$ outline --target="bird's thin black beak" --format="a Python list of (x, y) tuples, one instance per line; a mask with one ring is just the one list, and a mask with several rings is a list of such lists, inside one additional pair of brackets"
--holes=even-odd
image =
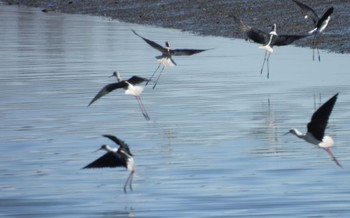
[(111, 77), (116, 76), (118, 74), (115, 72), (113, 72), (111, 76), (108, 77)]
[(100, 148), (96, 150), (92, 153), (98, 152), (99, 151), (103, 149), (101, 148)]
[(284, 133), (283, 136), (287, 135), (291, 132), (287, 131), (289, 132)]

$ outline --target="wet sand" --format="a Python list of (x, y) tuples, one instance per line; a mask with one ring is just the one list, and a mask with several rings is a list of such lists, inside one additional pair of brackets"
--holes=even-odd
[[(43, 12), (52, 13), (62, 12), (65, 13), (76, 13), (103, 16), (127, 22), (177, 29), (193, 32), (197, 34), (206, 35), (220, 36), (232, 38), (244, 38), (233, 20), (232, 15), (236, 16), (251, 26), (256, 27), (265, 31), (269, 31), (271, 24), (276, 23), (278, 34), (304, 34), (313, 28), (311, 20), (305, 20), (299, 8), (293, 1), (289, 0), (274, 1), (272, 0), (237, 0), (233, 1), (221, 0), (210, 0), (206, 1), (194, 0), (147, 0), (143, 1), (135, 0), (87, 0), (83, 1), (73, 0), (3, 0), (3, 2), (10, 4), (23, 5), (42, 8)], [(326, 0), (303, 0), (303, 2), (313, 8), (320, 17), (326, 9), (332, 6), (334, 7), (334, 12), (332, 18), (328, 27), (319, 41), (319, 48), (338, 53), (350, 53), (350, 1), (339, 0), (335, 0), (331, 2)], [(298, 46), (311, 46), (312, 37), (293, 43)]]

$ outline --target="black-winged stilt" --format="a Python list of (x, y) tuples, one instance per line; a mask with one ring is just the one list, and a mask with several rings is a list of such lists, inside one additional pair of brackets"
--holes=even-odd
[(155, 88), (162, 73), (164, 69), (164, 67), (172, 67), (177, 65), (173, 59), (172, 60), (172, 56), (188, 56), (202, 52), (207, 50), (209, 49), (171, 49), (168, 42), (166, 40), (165, 45), (165, 47), (164, 47), (160, 45), (155, 42), (145, 38), (140, 35), (134, 30), (132, 28), (132, 32), (136, 35), (141, 38), (148, 44), (155, 49), (161, 52), (163, 54), (155, 57), (160, 62), (157, 68), (154, 72), (150, 78), (151, 79), (152, 79), (156, 72), (157, 72), (161, 65), (163, 65), (158, 77), (155, 82), (153, 89)]
[(104, 150), (108, 152), (102, 156), (86, 166), (81, 169), (94, 168), (99, 168), (112, 167), (110, 168), (119, 167), (123, 167), (127, 168), (130, 173), (125, 183), (124, 187), (124, 191), (126, 194), (126, 189), (128, 185), (130, 189), (132, 192), (132, 184), (133, 176), (135, 171), (135, 167), (134, 160), (131, 153), (128, 145), (123, 141), (116, 137), (112, 135), (103, 135), (103, 136), (108, 138), (120, 146), (117, 148), (112, 148), (108, 145), (106, 144), (102, 145), (98, 150), (95, 151)]
[(314, 25), (313, 29), (309, 31), (309, 35), (310, 34), (314, 35), (314, 38), (312, 42), (313, 50), (313, 61), (314, 59), (314, 51), (316, 47), (318, 54), (318, 59), (320, 62), (320, 55), (318, 47), (319, 37), (320, 37), (320, 33), (324, 31), (326, 27), (327, 27), (334, 9), (333, 7), (328, 8), (321, 18), (319, 18), (316, 12), (310, 7), (305, 4), (295, 0), (293, 0), (301, 9), (302, 13), (306, 20), (309, 16), (312, 20)]
[(103, 96), (117, 89), (121, 88), (125, 89), (125, 94), (135, 96), (136, 99), (143, 114), (143, 116), (147, 119), (145, 120), (150, 120), (150, 118), (143, 104), (140, 96), (144, 89), (144, 87), (136, 85), (146, 81), (151, 81), (148, 79), (137, 76), (132, 76), (130, 79), (126, 80), (122, 80), (120, 76), (119, 72), (114, 72), (112, 76), (114, 76), (117, 78), (118, 82), (109, 84), (103, 87), (91, 101), (88, 106), (92, 104), (97, 100)]
[(309, 35), (278, 35), (276, 31), (276, 24), (273, 24), (271, 32), (267, 33), (263, 31), (245, 24), (239, 19), (235, 16), (231, 16), (235, 19), (234, 20), (239, 27), (241, 31), (245, 34), (246, 38), (246, 40), (250, 40), (263, 45), (258, 48), (262, 48), (266, 50), (265, 53), (264, 59), (261, 70), (261, 75), (266, 61), (267, 67), (267, 78), (269, 78), (269, 60), (270, 56), (273, 51), (273, 46), (283, 46), (288, 45), (294, 42), (295, 41), (308, 36)]
[(341, 165), (333, 154), (331, 148), (334, 144), (333, 139), (329, 136), (325, 135), (325, 130), (328, 123), (328, 120), (337, 99), (338, 93), (337, 93), (319, 108), (312, 116), (311, 121), (307, 125), (307, 133), (305, 134), (300, 132), (298, 129), (294, 128), (290, 129), (286, 134), (290, 133), (295, 135), (300, 138), (305, 140), (305, 141), (318, 146), (319, 148), (323, 148), (329, 154), (339, 167), (343, 167)]

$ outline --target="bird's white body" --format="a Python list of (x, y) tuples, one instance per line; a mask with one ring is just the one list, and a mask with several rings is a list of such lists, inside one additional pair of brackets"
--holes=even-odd
[(133, 85), (127, 82), (128, 84), (128, 86), (126, 90), (125, 89), (125, 94), (127, 95), (140, 96), (144, 89), (144, 87), (135, 85)]
[(176, 64), (171, 58), (162, 56), (158, 56), (156, 57), (159, 63), (166, 67), (172, 67), (176, 66)]
[(135, 170), (135, 165), (134, 158), (122, 150), (121, 152), (127, 156), (128, 157), (127, 168), (129, 171), (133, 173)]
[(329, 148), (334, 146), (334, 142), (332, 138), (329, 136), (324, 136), (322, 140), (322, 141), (316, 139), (312, 134), (312, 133), (307, 132), (306, 134), (301, 133), (299, 130), (294, 128), (295, 129), (291, 129), (289, 133), (291, 133), (295, 135), (300, 138), (304, 139), (307, 142), (316, 145), (321, 148)]
[(273, 48), (268, 44), (267, 45), (261, 46), (259, 46), (259, 48), (264, 49), (268, 52), (272, 53), (273, 52)]

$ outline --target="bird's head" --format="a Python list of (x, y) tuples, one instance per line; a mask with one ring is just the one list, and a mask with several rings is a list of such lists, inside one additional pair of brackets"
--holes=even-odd
[(118, 71), (114, 71), (112, 75), (109, 77), (114, 77), (112, 76), (116, 77), (116, 78), (118, 82), (122, 81), (120, 74)]
[(102, 145), (101, 146), (101, 147), (94, 152), (96, 152), (102, 150), (109, 151), (110, 149), (110, 147), (108, 145), (104, 144)]
[(112, 75), (108, 77), (117, 77), (117, 71), (114, 71)]
[(290, 134), (297, 135), (297, 130), (295, 128), (291, 128), (289, 131), (284, 134), (285, 135)]
[(165, 42), (165, 47), (168, 49), (170, 49), (170, 46), (168, 41)]
[(269, 34), (272, 35), (278, 36), (277, 35), (276, 28), (277, 28), (276, 24), (274, 24), (273, 23), (272, 28)]

